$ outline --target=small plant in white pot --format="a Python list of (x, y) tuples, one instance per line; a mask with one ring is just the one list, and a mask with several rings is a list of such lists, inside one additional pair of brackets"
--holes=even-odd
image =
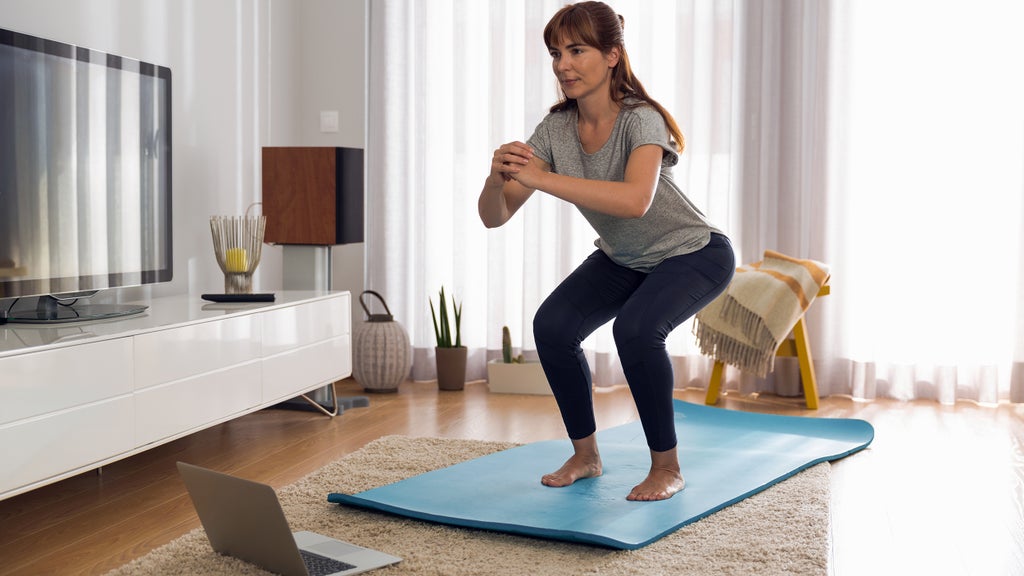
[(551, 391), (540, 362), (533, 362), (525, 361), (523, 355), (513, 356), (510, 331), (506, 325), (502, 332), (502, 358), (493, 360), (488, 363), (488, 385), (491, 393), (509, 393), (551, 395)]

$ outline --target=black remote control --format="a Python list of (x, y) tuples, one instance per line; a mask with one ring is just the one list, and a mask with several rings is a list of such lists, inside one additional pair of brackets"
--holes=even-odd
[(205, 300), (224, 303), (225, 302), (273, 302), (275, 299), (275, 293), (250, 293), (248, 294), (203, 294), (201, 297)]

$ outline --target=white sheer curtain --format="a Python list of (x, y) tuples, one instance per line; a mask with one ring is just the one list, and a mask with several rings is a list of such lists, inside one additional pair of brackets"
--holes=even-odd
[[(740, 263), (757, 260), (766, 248), (820, 260), (832, 266), (834, 294), (815, 303), (808, 317), (822, 394), (995, 401), (1009, 397), (1013, 379), (1015, 399), (1024, 400), (1022, 320), (1016, 296), (1020, 291), (1024, 127), (1018, 57), (1023, 53), (1004, 3), (988, 0), (989, 10), (961, 7), (959, 2), (655, 0), (608, 2), (625, 17), (626, 46), (636, 72), (651, 94), (676, 115), (688, 144), (674, 176), (690, 197), (733, 238)], [(476, 201), (493, 149), (502, 142), (526, 139), (558, 95), (540, 31), (563, 1), (387, 0), (370, 2), (370, 101), (367, 257), (367, 287), (384, 293), (397, 319), (409, 329), (417, 352), (413, 378), (433, 378), (433, 335), (428, 304), (443, 284), (463, 305), (463, 341), (470, 349), (470, 378), (484, 378), (486, 358), (497, 354), (502, 324), (510, 327), (516, 345), (532, 352), (532, 315), (545, 295), (593, 249), (594, 233), (572, 207), (538, 193), (506, 226), (489, 232), (478, 222)], [(696, 352), (688, 323), (669, 337), (679, 386), (706, 385), (709, 363)], [(624, 383), (607, 327), (585, 341), (597, 385)], [(799, 393), (794, 363), (782, 361), (767, 381), (728, 372), (727, 388)], [(978, 42), (962, 41), (967, 33), (978, 35)]]
[[(836, 201), (832, 211), (831, 257), (841, 270), (834, 278), (839, 296), (831, 304), (837, 320), (823, 349), (831, 385), (864, 397), (933, 398), (947, 404), (961, 398), (990, 403), (1009, 398), (1014, 365), (1022, 360), (1021, 281), (1024, 168), (1024, 41), (1019, 32), (1024, 16), (1024, 5), (993, 0), (974, 2), (907, 0), (883, 3), (848, 0), (836, 4), (837, 41), (833, 53), (836, 96), (831, 113), (836, 120), (829, 193)], [(1015, 401), (1024, 401), (1019, 372), (1013, 393)]]

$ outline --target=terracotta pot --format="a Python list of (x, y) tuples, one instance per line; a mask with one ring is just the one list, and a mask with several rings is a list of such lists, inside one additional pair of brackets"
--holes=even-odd
[(468, 349), (464, 347), (441, 348), (435, 347), (435, 352), (438, 386), (440, 390), (463, 390), (465, 384), (467, 356)]

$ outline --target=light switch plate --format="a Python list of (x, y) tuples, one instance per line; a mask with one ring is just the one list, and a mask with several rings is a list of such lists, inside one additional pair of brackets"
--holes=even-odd
[(331, 133), (338, 132), (339, 122), (338, 111), (330, 110), (332, 111), (320, 111), (320, 131), (324, 133)]

